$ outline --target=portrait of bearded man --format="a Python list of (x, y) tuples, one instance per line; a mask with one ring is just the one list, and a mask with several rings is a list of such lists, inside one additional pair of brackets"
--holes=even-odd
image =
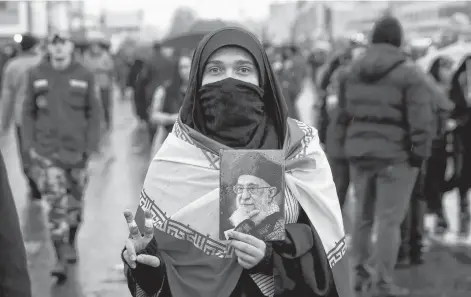
[(227, 220), (230, 223), (225, 225), (231, 228), (225, 227), (224, 233), (226, 234), (228, 230), (233, 230), (249, 234), (261, 239), (269, 241), (284, 240), (284, 228), (285, 222), (283, 204), (283, 177), (284, 171), (282, 165), (268, 159), (262, 152), (244, 152), (241, 156), (234, 161), (231, 169), (233, 180), (232, 185), (229, 185), (229, 189), (228, 194), (235, 198), (232, 208), (232, 211)]

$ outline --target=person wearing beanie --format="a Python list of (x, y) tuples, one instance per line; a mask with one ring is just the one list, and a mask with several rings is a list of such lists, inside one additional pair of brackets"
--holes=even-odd
[(22, 120), (22, 107), (26, 93), (27, 75), (29, 69), (40, 63), (41, 57), (34, 51), (39, 40), (30, 34), (23, 34), (18, 42), (21, 51), (19, 55), (7, 63), (3, 71), (3, 75), (0, 102), (1, 108), (0, 121), (0, 135), (5, 135), (8, 130), (13, 119), (15, 120), (16, 127), (17, 145), (19, 149), (20, 162), (22, 163), (23, 169), (28, 181), (30, 198), (36, 201), (40, 200), (41, 196), (37, 186), (33, 179), (29, 175), (29, 161), (27, 157), (22, 154), (22, 143), (20, 135), (22, 128), (21, 124)]
[(385, 16), (376, 22), (371, 33), (370, 45), (362, 56), (353, 63), (339, 86), (339, 97), (344, 98), (345, 104), (340, 106), (336, 133), (343, 136), (341, 149), (350, 164), (351, 180), (354, 186), (357, 201), (351, 243), (356, 277), (355, 288), (359, 292), (370, 279), (372, 274), (367, 264), (370, 259), (369, 247), (373, 225), (378, 225), (377, 238), (372, 252), (377, 256), (372, 268), (377, 278), (376, 288), (381, 296), (407, 296), (410, 290), (397, 286), (392, 278), (400, 244), (400, 228), (410, 205), (411, 195), (419, 170), (430, 155), (431, 151), (431, 142), (434, 137), (433, 124), (435, 120), (433, 105), (434, 97), (441, 96), (431, 84), (427, 77), (404, 53), (401, 48), (403, 41), (403, 30), (399, 21), (391, 16)]
[(38, 39), (35, 37), (29, 34), (23, 34), (21, 37), (21, 41), (19, 42), (20, 48), (22, 52), (26, 52), (34, 48), (38, 43)]
[(371, 36), (371, 44), (388, 44), (398, 48), (402, 47), (403, 39), (403, 29), (399, 21), (394, 17), (387, 16), (383, 18), (376, 22), (373, 28)]

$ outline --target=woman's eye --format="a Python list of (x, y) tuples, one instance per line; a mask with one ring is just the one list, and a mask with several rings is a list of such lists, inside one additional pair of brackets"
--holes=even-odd
[(208, 68), (207, 72), (211, 74), (216, 74), (220, 73), (221, 69), (218, 67), (212, 67)]
[(247, 74), (251, 73), (252, 69), (249, 67), (241, 67), (239, 68), (239, 72), (241, 72), (243, 74)]

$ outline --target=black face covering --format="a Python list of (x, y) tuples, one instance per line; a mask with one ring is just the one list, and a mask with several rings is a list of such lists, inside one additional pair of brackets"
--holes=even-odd
[(266, 126), (267, 118), (264, 108), (264, 104), (262, 100), (264, 93), (263, 89), (250, 83), (231, 78), (228, 78), (220, 81), (202, 86), (198, 93), (198, 99), (201, 105), (201, 110), (206, 120), (205, 131), (206, 135), (215, 140), (234, 148), (243, 147), (258, 147), (265, 134), (263, 130)]

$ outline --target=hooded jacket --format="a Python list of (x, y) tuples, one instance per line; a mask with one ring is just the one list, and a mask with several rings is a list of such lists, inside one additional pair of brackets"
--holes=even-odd
[(346, 157), (353, 160), (368, 159), (382, 160), (390, 163), (408, 161), (414, 166), (418, 166), (430, 155), (431, 147), (431, 142), (436, 132), (434, 125), (435, 118), (432, 97), (437, 94), (430, 86), (426, 75), (420, 70), (396, 47), (386, 44), (373, 44), (366, 51), (363, 57), (353, 63), (352, 67), (344, 83), (344, 88), (346, 105), (339, 116), (344, 123), (345, 135), (345, 149)]

